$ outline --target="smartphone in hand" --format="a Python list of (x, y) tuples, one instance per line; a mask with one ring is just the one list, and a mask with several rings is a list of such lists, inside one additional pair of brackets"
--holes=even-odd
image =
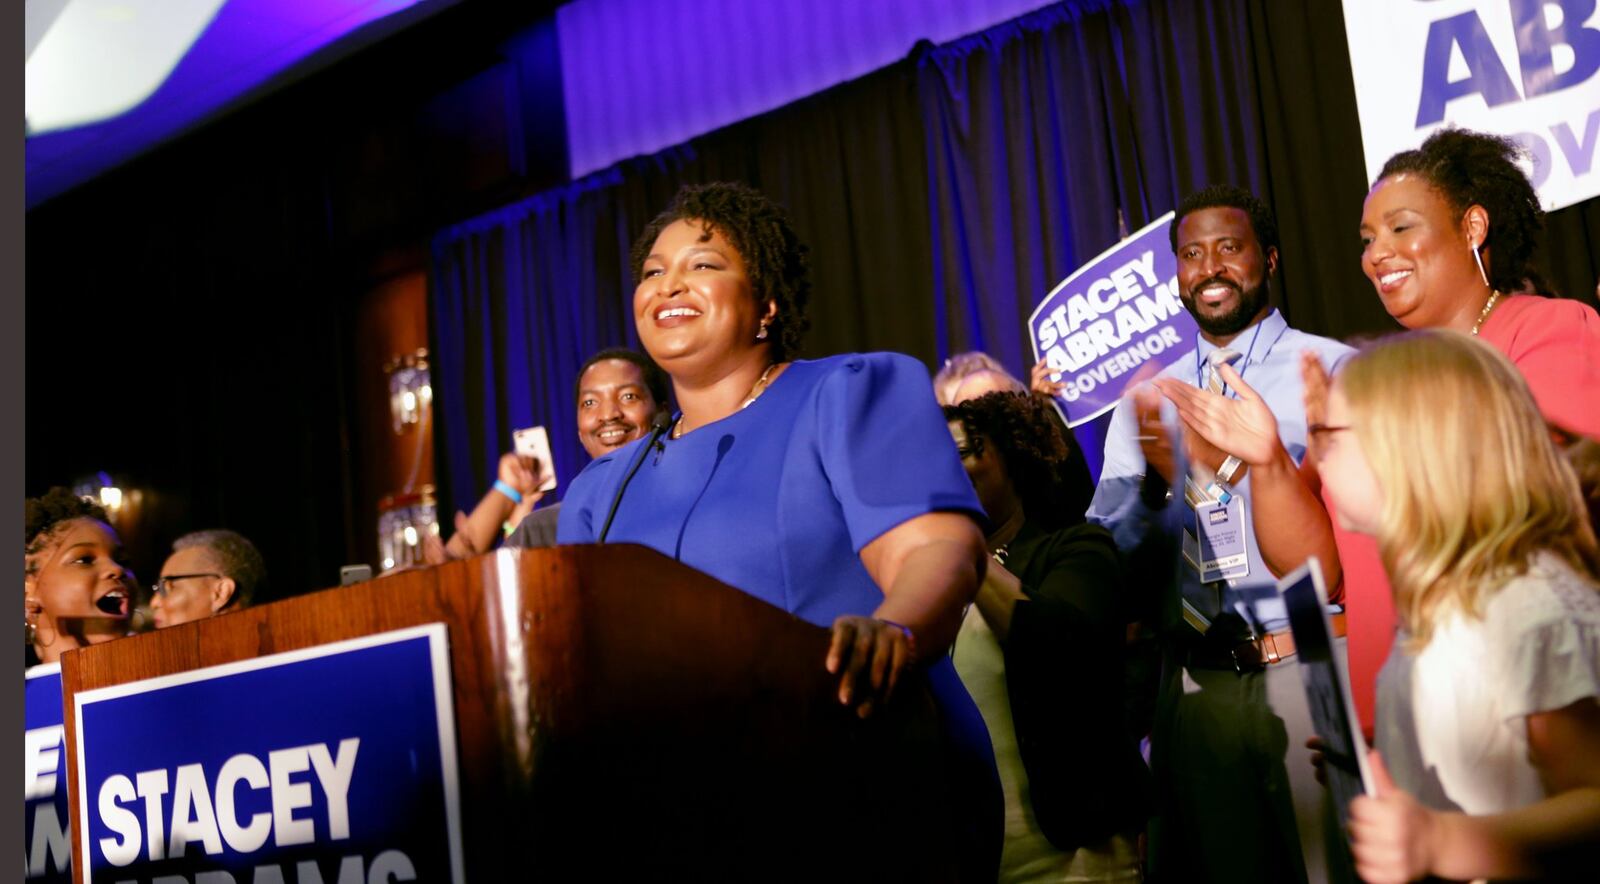
[(544, 426), (513, 430), (513, 449), (516, 454), (533, 459), (535, 472), (538, 483), (537, 487), (540, 492), (548, 492), (556, 488), (557, 482), (554, 470), (548, 434)]

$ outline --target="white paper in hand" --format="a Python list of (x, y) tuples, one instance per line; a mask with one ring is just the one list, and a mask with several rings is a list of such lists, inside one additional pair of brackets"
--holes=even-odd
[(1348, 803), (1359, 794), (1375, 795), (1372, 775), (1368, 767), (1367, 748), (1353, 703), (1346, 662), (1335, 653), (1333, 634), (1327, 610), (1327, 597), (1319, 561), (1313, 556), (1306, 563), (1279, 581), (1278, 589), (1285, 601), (1314, 729), (1324, 743), (1324, 773), (1339, 812), (1342, 825), (1348, 823)]

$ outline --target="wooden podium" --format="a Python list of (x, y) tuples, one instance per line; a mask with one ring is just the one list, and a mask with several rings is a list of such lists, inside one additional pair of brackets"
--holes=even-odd
[[(924, 680), (903, 681), (891, 703), (861, 722), (836, 702), (836, 682), (823, 668), (829, 633), (643, 547), (610, 545), (502, 552), (309, 595), (68, 653), (62, 660), (66, 746), (76, 746), (75, 693), (434, 622), (447, 623), (459, 762), (466, 877), (473, 882), (612, 878), (624, 875), (705, 880), (950, 880), (958, 833), (944, 738)], [(67, 752), (73, 819), (78, 819), (77, 759)], [(81, 844), (73, 837), (74, 870), (82, 882)]]

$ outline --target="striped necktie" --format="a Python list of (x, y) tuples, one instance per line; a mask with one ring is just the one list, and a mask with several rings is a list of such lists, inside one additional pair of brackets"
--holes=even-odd
[(1224, 364), (1233, 365), (1240, 360), (1241, 354), (1230, 348), (1222, 347), (1214, 350), (1207, 356), (1206, 365), (1208, 372), (1207, 389), (1219, 395), (1225, 395), (1225, 385), (1218, 371), (1219, 366)]
[[(1185, 484), (1185, 497), (1191, 508), (1218, 501), (1220, 495), (1214, 489), (1221, 490), (1216, 484), (1214, 471), (1201, 464), (1191, 463), (1189, 475)], [(1242, 356), (1237, 351), (1226, 347), (1214, 349), (1207, 357), (1205, 363), (1207, 373), (1206, 388), (1218, 395), (1225, 395), (1225, 385), (1218, 371), (1220, 365), (1237, 363)]]

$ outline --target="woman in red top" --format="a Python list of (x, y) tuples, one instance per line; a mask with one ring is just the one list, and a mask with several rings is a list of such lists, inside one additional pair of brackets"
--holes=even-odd
[(1447, 128), (1432, 135), (1420, 148), (1391, 157), (1365, 201), (1361, 226), (1363, 268), (1389, 313), (1406, 328), (1449, 328), (1483, 338), (1510, 358), (1528, 381), (1545, 419), (1562, 435), (1600, 436), (1600, 314), (1581, 302), (1525, 293), (1541, 283), (1529, 264), (1544, 223), (1536, 192), (1515, 161), (1520, 150), (1510, 139)]

